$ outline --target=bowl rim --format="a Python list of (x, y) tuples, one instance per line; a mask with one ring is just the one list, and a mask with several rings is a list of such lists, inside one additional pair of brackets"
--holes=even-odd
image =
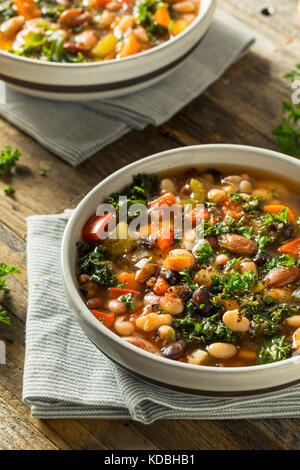
[(234, 151), (246, 151), (256, 153), (274, 158), (281, 161), (287, 162), (300, 168), (300, 160), (276, 151), (253, 146), (232, 144), (206, 144), (202, 145), (185, 146), (167, 150), (145, 157), (121, 168), (111, 174), (99, 183), (90, 191), (84, 197), (73, 211), (65, 229), (62, 241), (61, 250), (61, 271), (63, 283), (68, 303), (71, 309), (75, 311), (78, 316), (82, 316), (91, 329), (96, 330), (118, 344), (121, 348), (128, 349), (148, 360), (154, 361), (157, 364), (169, 365), (169, 367), (175, 367), (187, 371), (187, 370), (212, 372), (225, 375), (231, 373), (238, 374), (246, 371), (253, 373), (267, 369), (271, 369), (284, 367), (288, 364), (300, 365), (300, 354), (282, 361), (260, 365), (237, 367), (226, 367), (222, 368), (185, 363), (168, 359), (143, 350), (125, 341), (118, 335), (106, 327), (93, 316), (83, 300), (79, 292), (78, 287), (73, 280), (74, 272), (71, 268), (72, 263), (69, 259), (68, 252), (68, 240), (72, 233), (77, 218), (77, 214), (83, 209), (90, 198), (103, 189), (108, 182), (116, 177), (120, 177), (129, 170), (138, 168), (141, 163), (158, 160), (163, 157), (167, 158), (170, 156), (183, 151), (187, 152), (197, 149), (201, 152), (202, 149), (230, 149)]
[[(79, 68), (104, 67), (116, 63), (118, 64), (132, 62), (137, 60), (141, 57), (145, 57), (157, 51), (169, 48), (198, 26), (204, 18), (208, 15), (211, 10), (215, 8), (216, 0), (201, 0), (201, 5), (196, 19), (191, 23), (188, 26), (183, 32), (157, 46), (134, 55), (119, 59), (113, 59), (101, 62), (73, 63), (47, 62), (37, 59), (32, 59), (12, 54), (4, 50), (0, 50), (0, 59), (2, 55), (9, 59), (15, 60), (26, 63), (38, 66), (65, 68)], [(201, 8), (204, 1), (204, 6), (207, 8)]]

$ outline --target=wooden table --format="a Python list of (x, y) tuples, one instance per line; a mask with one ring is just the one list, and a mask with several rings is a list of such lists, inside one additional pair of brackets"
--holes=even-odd
[[(133, 161), (159, 151), (183, 145), (210, 143), (233, 143), (253, 145), (273, 149), (277, 147), (271, 131), (282, 119), (281, 100), (290, 99), (291, 90), (282, 76), (300, 61), (300, 44), (298, 40), (300, 25), (296, 12), (297, 0), (219, 0), (219, 8), (236, 18), (253, 30), (257, 40), (250, 53), (227, 71), (223, 77), (166, 124), (156, 128), (150, 127), (142, 132), (132, 132), (100, 152), (75, 169), (48, 152), (30, 138), (4, 121), (0, 121), (0, 144), (19, 148), (22, 152), (22, 158), (14, 176), (0, 183), (0, 188), (11, 181), (16, 189), (15, 199), (0, 194), (0, 260), (21, 267), (22, 274), (11, 277), (8, 282), (12, 292), (4, 298), (3, 304), (11, 313), (12, 325), (0, 327), (0, 333), (7, 343), (7, 366), (0, 366), (0, 449), (249, 449), (299, 449), (300, 434), (299, 419), (224, 421), (196, 421), (192, 420), (162, 421), (147, 426), (129, 421), (87, 420), (33, 420), (28, 409), (21, 400), (24, 351), (24, 336), (27, 296), (25, 253), (26, 241), (26, 217), (32, 214), (59, 213), (65, 209), (74, 207), (91, 188), (113, 171)], [(274, 6), (277, 12), (268, 18), (260, 13), (262, 8), (270, 5)], [(39, 169), (49, 167), (47, 178), (39, 177)]]

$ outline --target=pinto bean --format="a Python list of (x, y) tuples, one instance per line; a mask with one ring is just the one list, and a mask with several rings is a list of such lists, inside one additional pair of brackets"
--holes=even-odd
[(93, 31), (89, 30), (81, 33), (75, 37), (75, 41), (77, 46), (78, 46), (79, 51), (89, 51), (94, 48), (98, 41), (98, 39), (96, 35)]
[(72, 9), (68, 9), (63, 12), (60, 16), (59, 21), (61, 25), (65, 27), (72, 28), (77, 27), (84, 23), (90, 23), (93, 19), (93, 15), (89, 12), (81, 8), (74, 8)]
[(154, 354), (158, 352), (158, 348), (149, 341), (145, 339), (133, 336), (128, 336), (123, 338), (125, 341), (135, 346)]
[(151, 277), (156, 275), (158, 268), (157, 264), (151, 263), (147, 263), (149, 264), (144, 265), (141, 269), (137, 271), (135, 278), (138, 281), (142, 283), (146, 281), (151, 278)]
[(270, 287), (281, 287), (287, 284), (291, 283), (295, 281), (299, 278), (299, 270), (296, 266), (292, 266), (292, 267), (286, 269), (280, 268), (276, 268), (269, 272), (264, 281), (267, 286)]
[(25, 22), (23, 17), (21, 16), (17, 16), (12, 18), (11, 18), (2, 23), (0, 27), (0, 40), (2, 35), (4, 39), (13, 39), (17, 33), (21, 30), (24, 25)]
[(163, 356), (169, 359), (177, 360), (182, 358), (185, 354), (187, 349), (187, 344), (185, 340), (180, 340), (178, 341), (173, 343), (169, 346), (166, 347), (162, 350)]
[(81, 274), (79, 277), (79, 281), (80, 285), (82, 285), (88, 282), (89, 280), (90, 282), (90, 276), (87, 274)]
[(290, 289), (284, 288), (276, 288), (278, 289), (273, 288), (271, 289), (266, 291), (265, 293), (266, 295), (274, 298), (281, 302), (286, 303), (291, 302), (292, 300), (292, 293)]
[(175, 294), (181, 297), (182, 298), (184, 298), (186, 295), (190, 290), (191, 289), (187, 286), (181, 285), (175, 285), (170, 287), (169, 287), (167, 291), (169, 293)]
[(195, 11), (196, 5), (196, 4), (191, 1), (185, 0), (187, 1), (183, 1), (173, 4), (171, 9), (177, 13), (184, 13), (182, 14), (188, 13), (192, 13)]
[(100, 299), (96, 297), (92, 297), (87, 301), (87, 305), (89, 309), (93, 310), (97, 310), (101, 308), (102, 307), (102, 303)]
[(239, 255), (250, 255), (256, 253), (258, 248), (258, 244), (252, 240), (249, 239), (243, 236), (238, 235), (234, 234), (228, 234), (226, 235), (222, 235), (219, 239), (219, 243), (221, 247), (227, 249), (232, 252)]
[(65, 43), (64, 46), (63, 46), (66, 51), (71, 54), (77, 54), (75, 53), (79, 52), (79, 45), (74, 42), (69, 41)]

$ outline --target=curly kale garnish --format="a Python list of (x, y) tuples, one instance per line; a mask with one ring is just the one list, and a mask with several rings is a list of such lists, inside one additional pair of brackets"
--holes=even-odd
[(117, 212), (121, 209), (119, 200), (120, 196), (126, 196), (125, 202), (127, 202), (127, 210), (134, 204), (139, 204), (146, 205), (153, 196), (155, 195), (158, 184), (158, 180), (157, 176), (153, 176), (144, 174), (138, 174), (133, 177), (133, 184), (122, 194), (118, 193), (114, 193), (109, 196), (107, 202), (112, 205)]
[(207, 265), (210, 261), (213, 255), (213, 250), (209, 243), (204, 243), (204, 244), (200, 246), (197, 250), (197, 261), (202, 265)]
[(263, 364), (275, 362), (287, 359), (292, 356), (294, 349), (286, 340), (285, 336), (276, 338), (272, 338), (271, 340), (265, 342), (265, 345), (261, 349), (259, 353), (258, 362), (259, 364)]
[[(123, 285), (118, 282), (116, 273), (109, 265), (110, 262), (107, 259), (107, 255), (106, 248), (102, 245), (98, 245), (92, 252), (82, 257), (79, 261), (79, 265), (78, 274), (87, 274), (91, 276), (91, 281), (101, 285), (120, 287)], [(78, 248), (82, 249), (82, 244), (80, 244)]]
[(174, 326), (177, 327), (182, 337), (188, 342), (194, 344), (205, 344), (217, 341), (221, 341), (235, 344), (241, 335), (239, 333), (235, 333), (222, 322), (219, 315), (215, 313), (215, 315), (208, 317), (201, 321), (198, 320), (192, 317), (187, 317), (180, 319), (175, 319), (173, 322)]
[(225, 299), (235, 295), (239, 295), (249, 292), (252, 288), (258, 284), (258, 275), (254, 271), (250, 271), (242, 274), (235, 272), (228, 276), (224, 275), (221, 276), (212, 274), (211, 277), (212, 281), (211, 292), (216, 295), (217, 294), (221, 294), (223, 299)]

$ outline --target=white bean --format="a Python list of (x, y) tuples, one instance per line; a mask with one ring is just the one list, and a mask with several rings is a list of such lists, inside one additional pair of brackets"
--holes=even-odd
[(193, 364), (199, 365), (206, 362), (208, 360), (209, 356), (207, 352), (200, 349), (196, 350), (192, 353), (192, 354), (188, 356), (188, 363)]
[(300, 327), (300, 315), (294, 315), (286, 319), (286, 323), (291, 327), (293, 328), (297, 328)]
[(240, 264), (240, 268), (239, 269), (241, 273), (244, 273), (252, 271), (256, 273), (257, 273), (257, 268), (255, 263), (251, 261), (244, 261)]
[(247, 180), (242, 180), (240, 183), (239, 188), (241, 192), (250, 193), (252, 192), (252, 187), (251, 183)]
[(148, 332), (156, 329), (162, 325), (171, 325), (172, 323), (172, 316), (168, 314), (158, 314), (154, 312), (153, 312), (146, 315), (142, 315), (136, 320), (136, 324), (137, 328), (141, 329), (144, 331)]
[(225, 359), (233, 357), (237, 352), (237, 348), (232, 344), (228, 343), (224, 343), (218, 342), (220, 343), (213, 343), (208, 346), (207, 350), (210, 355), (216, 358), (221, 359)]
[(160, 340), (167, 342), (173, 341), (173, 337), (175, 342), (176, 334), (174, 328), (170, 327), (172, 326), (165, 325), (163, 325), (158, 328), (158, 335)]
[(236, 309), (237, 310), (230, 310), (225, 313), (224, 314), (222, 318), (223, 321), (225, 325), (233, 331), (238, 332), (243, 332), (248, 330), (250, 326), (250, 323), (248, 319)]
[(116, 299), (114, 299), (109, 301), (108, 306), (109, 310), (113, 312), (118, 315), (123, 314), (127, 312), (127, 307), (125, 303), (120, 300)]
[(227, 255), (223, 254), (221, 254), (217, 256), (215, 260), (215, 266), (222, 266), (226, 264), (229, 260), (230, 259)]
[(232, 175), (224, 178), (224, 182), (227, 183), (233, 184), (233, 185), (238, 187), (242, 179), (241, 176), (236, 175)]
[(122, 4), (116, 1), (112, 1), (108, 3), (105, 6), (106, 9), (110, 11), (116, 11), (120, 9), (122, 5), (120, 5)]
[(129, 321), (125, 318), (127, 317), (122, 316), (117, 318), (114, 324), (115, 331), (121, 336), (128, 336), (132, 335), (135, 329), (133, 324)]
[(174, 182), (169, 178), (165, 178), (161, 180), (160, 185), (160, 193), (162, 194), (169, 193), (167, 192), (175, 193), (176, 191), (176, 187)]
[(215, 202), (217, 203), (222, 200), (226, 197), (226, 193), (224, 190), (215, 188), (213, 189), (211, 189), (208, 193), (208, 198), (211, 202)]

